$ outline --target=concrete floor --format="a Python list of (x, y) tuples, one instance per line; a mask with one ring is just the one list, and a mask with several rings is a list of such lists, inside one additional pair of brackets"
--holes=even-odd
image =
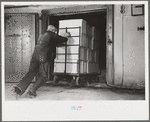
[[(50, 80), (50, 82), (47, 84), (46, 84), (37, 90), (37, 95), (39, 95), (35, 98), (30, 98), (27, 93), (32, 84), (29, 87), (26, 91), (22, 96), (22, 97), (17, 100), (22, 101), (34, 101), (53, 100), (145, 100), (145, 92), (140, 90), (135, 90), (137, 91), (132, 90), (122, 89), (113, 88), (106, 85), (106, 83), (102, 82), (103, 83), (97, 82), (99, 83), (93, 83), (88, 86), (80, 87), (70, 87), (68, 82), (62, 81), (61, 80), (57, 86), (52, 85)], [(5, 88), (5, 100), (8, 101), (16, 101), (16, 98), (14, 92), (12, 91), (13, 89), (13, 85), (15, 85), (15, 83), (6, 83)]]

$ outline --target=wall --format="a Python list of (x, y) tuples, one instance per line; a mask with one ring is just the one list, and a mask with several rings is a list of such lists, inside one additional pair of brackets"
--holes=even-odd
[(142, 30), (137, 30), (138, 27), (144, 27), (144, 15), (138, 16), (131, 16), (131, 5), (124, 5), (125, 11), (125, 13), (121, 14), (120, 11), (121, 5), (115, 5), (114, 12), (115, 19), (114, 20), (114, 83), (113, 81), (110, 85), (121, 87), (134, 88), (138, 88), (140, 89), (145, 87), (145, 63), (144, 48), (145, 50), (144, 43), (144, 31)]

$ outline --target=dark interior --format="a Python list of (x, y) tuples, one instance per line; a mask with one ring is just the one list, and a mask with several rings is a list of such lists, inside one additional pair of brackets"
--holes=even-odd
[(58, 29), (59, 27), (59, 20), (75, 19), (82, 19), (86, 21), (89, 25), (94, 26), (98, 29), (100, 30), (100, 44), (99, 42), (100, 46), (99, 44), (100, 50), (99, 48), (100, 54), (100, 66), (101, 70), (106, 70), (106, 12), (104, 11), (100, 12), (96, 12), (88, 13), (75, 14), (71, 15), (57, 15), (49, 16), (49, 24), (51, 24), (57, 27)]

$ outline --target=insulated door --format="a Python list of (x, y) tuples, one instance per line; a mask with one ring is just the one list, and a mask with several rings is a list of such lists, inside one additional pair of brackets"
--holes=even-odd
[(145, 69), (144, 71), (145, 65), (145, 52), (144, 54), (145, 46), (145, 40), (144, 38), (145, 32), (144, 28), (145, 24), (144, 6), (139, 4), (131, 5), (132, 4), (128, 4), (124, 5), (115, 5), (114, 16), (115, 16), (114, 21), (114, 81), (109, 84), (114, 85), (119, 87), (134, 88), (144, 88), (145, 86)]
[(6, 14), (5, 17), (5, 82), (19, 82), (20, 79), (25, 75), (28, 70), (30, 62), (31, 57), (35, 46), (35, 15), (29, 14)]
[(144, 54), (145, 49), (144, 34), (145, 36), (144, 25), (144, 6), (140, 4), (137, 4), (133, 5), (126, 5), (124, 6), (126, 11), (125, 12), (123, 15), (123, 41), (123, 66), (124, 64), (123, 71), (123, 81), (122, 85), (125, 86), (131, 86), (139, 88), (139, 87), (141, 88), (145, 86), (145, 52)]

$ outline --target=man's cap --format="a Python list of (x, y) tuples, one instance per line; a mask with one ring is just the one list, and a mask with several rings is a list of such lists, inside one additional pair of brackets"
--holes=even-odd
[(53, 31), (51, 32), (56, 31), (57, 31), (56, 27), (52, 25), (48, 25), (47, 31)]

